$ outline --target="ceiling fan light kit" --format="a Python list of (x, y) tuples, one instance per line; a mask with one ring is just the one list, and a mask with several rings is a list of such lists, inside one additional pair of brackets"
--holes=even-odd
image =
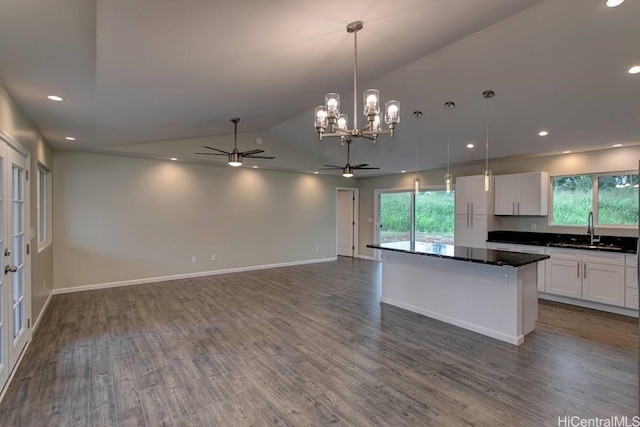
[(369, 89), (363, 92), (363, 106), (364, 114), (367, 118), (367, 124), (361, 128), (358, 128), (357, 119), (357, 32), (363, 28), (363, 21), (356, 21), (346, 25), (347, 32), (354, 34), (354, 70), (353, 74), (354, 84), (354, 104), (353, 129), (348, 128), (348, 115), (340, 113), (340, 96), (336, 93), (328, 93), (325, 97), (325, 104), (315, 108), (314, 125), (321, 141), (325, 137), (335, 137), (340, 138), (342, 144), (354, 138), (361, 137), (376, 142), (379, 135), (389, 135), (393, 138), (395, 129), (400, 120), (400, 101), (393, 100), (385, 102), (385, 122), (388, 127), (387, 131), (381, 128), (380, 105), (380, 95), (378, 89)]
[(208, 146), (202, 146), (204, 148), (215, 151), (218, 153), (204, 152), (194, 153), (201, 155), (214, 155), (221, 156), (226, 155), (228, 158), (228, 165), (235, 167), (242, 166), (244, 158), (257, 159), (276, 159), (272, 156), (260, 156), (259, 154), (265, 151), (258, 149), (240, 152), (237, 147), (237, 126), (241, 118), (233, 118), (229, 120), (234, 124), (234, 148), (232, 152), (229, 152)]
[(369, 164), (350, 165), (350, 149), (351, 139), (345, 140), (347, 147), (347, 162), (345, 166), (328, 165), (324, 165), (325, 167), (318, 170), (342, 170), (342, 176), (346, 178), (350, 178), (354, 176), (354, 170), (376, 170), (380, 168), (376, 167), (370, 167)]

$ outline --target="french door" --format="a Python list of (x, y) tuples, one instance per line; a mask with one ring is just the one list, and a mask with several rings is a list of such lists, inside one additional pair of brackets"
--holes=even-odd
[(0, 139), (0, 253), (3, 259), (2, 268), (0, 272), (0, 391), (4, 387), (10, 374), (31, 336), (30, 323), (30, 287), (27, 280), (28, 262), (27, 253), (28, 237), (26, 220), (27, 216), (27, 158)]

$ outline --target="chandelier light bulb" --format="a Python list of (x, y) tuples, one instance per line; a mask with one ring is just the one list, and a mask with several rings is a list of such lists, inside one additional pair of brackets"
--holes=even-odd
[(347, 130), (348, 125), (348, 115), (344, 114), (341, 114), (337, 122), (337, 124), (338, 128)]

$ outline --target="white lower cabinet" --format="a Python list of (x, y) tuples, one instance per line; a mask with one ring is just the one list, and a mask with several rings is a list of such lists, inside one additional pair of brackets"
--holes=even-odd
[(633, 309), (638, 309), (638, 287), (636, 261), (636, 254), (624, 254), (601, 251), (582, 250), (517, 244), (488, 242), (487, 249), (542, 254), (546, 253), (552, 257), (538, 264), (538, 291), (546, 293), (577, 299)]
[(580, 271), (581, 263), (580, 261), (581, 257), (579, 253), (556, 253), (548, 253), (551, 257), (547, 262), (546, 269), (545, 292), (575, 298), (582, 298), (582, 281)]
[(639, 306), (638, 299), (639, 298), (636, 259), (636, 255), (627, 254), (626, 257), (625, 282), (625, 307), (638, 310)]
[(582, 298), (586, 300), (625, 307), (625, 284), (624, 279), (625, 271), (625, 267), (583, 262), (583, 271)]
[(548, 248), (547, 252), (551, 257), (547, 262), (545, 292), (553, 294), (622, 307), (625, 307), (625, 255), (605, 252), (572, 250), (566, 249)]

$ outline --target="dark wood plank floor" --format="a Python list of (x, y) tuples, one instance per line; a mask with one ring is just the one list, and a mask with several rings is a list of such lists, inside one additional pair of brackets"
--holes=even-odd
[(554, 304), (541, 304), (539, 327), (520, 348), (379, 303), (380, 265), (370, 261), (341, 258), (335, 262), (192, 279), (55, 296), (0, 408), (0, 426), (79, 426), (340, 425), (433, 425), (444, 426), (557, 425), (557, 416), (606, 417), (637, 414), (638, 390), (637, 367), (637, 320)]

